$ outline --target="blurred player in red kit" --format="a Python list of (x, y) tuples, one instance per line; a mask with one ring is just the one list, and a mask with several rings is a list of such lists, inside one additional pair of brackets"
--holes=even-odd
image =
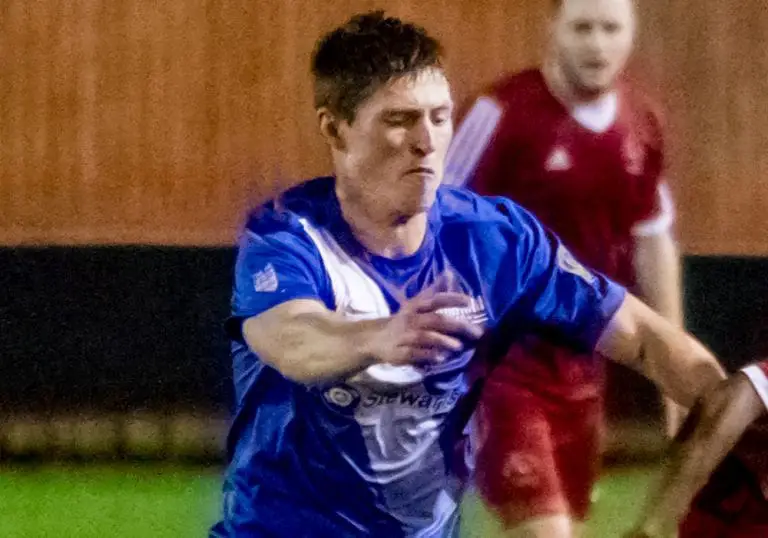
[[(500, 80), (476, 100), (463, 121), (449, 152), (446, 182), (467, 186), (481, 194), (507, 196), (531, 211), (567, 244), (575, 257), (638, 293), (647, 303), (676, 324), (682, 324), (678, 251), (670, 231), (674, 213), (663, 175), (663, 146), (661, 120), (646, 96), (621, 76), (634, 44), (635, 12), (632, 0), (562, 0), (554, 3), (550, 23), (550, 42), (542, 69), (528, 70)], [(576, 534), (588, 511), (592, 487), (599, 471), (603, 417), (604, 361), (589, 355), (579, 355), (534, 336), (512, 347), (486, 384), (476, 421), (478, 434), (476, 483), (484, 503), (500, 516), (508, 536), (570, 537)], [(674, 413), (667, 412), (671, 430)]]
[(705, 395), (691, 413), (670, 451), (670, 456), (656, 491), (651, 496), (637, 529), (627, 536), (633, 538), (657, 538), (674, 536), (679, 524), (679, 538), (768, 538), (768, 359), (745, 368)]

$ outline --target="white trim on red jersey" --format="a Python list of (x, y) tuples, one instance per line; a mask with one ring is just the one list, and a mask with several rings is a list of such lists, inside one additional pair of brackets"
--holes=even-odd
[(675, 215), (674, 206), (668, 185), (662, 179), (657, 188), (657, 195), (659, 199), (659, 210), (656, 215), (646, 220), (636, 223), (632, 229), (632, 235), (638, 237), (648, 237), (661, 234), (667, 232), (671, 227), (674, 221)]
[(495, 132), (503, 113), (502, 107), (494, 100), (488, 97), (479, 97), (463, 121), (451, 144), (446, 157), (446, 170), (443, 183), (452, 186), (466, 186), (482, 157)]
[[(491, 97), (484, 96), (477, 99), (464, 119), (454, 137), (446, 157), (446, 168), (443, 184), (462, 187), (469, 183), (483, 155), (495, 134), (504, 112), (503, 107)], [(671, 228), (675, 218), (674, 204), (667, 184), (662, 179), (657, 188), (657, 194), (659, 201), (659, 212), (651, 218), (636, 223), (631, 232), (635, 237), (648, 237), (665, 233)], [(617, 103), (617, 95), (609, 94), (613, 98), (601, 103), (603, 109), (607, 106), (610, 112), (611, 102)]]
[(756, 365), (751, 365), (740, 370), (747, 376), (768, 410), (768, 377), (762, 369)]
[(617, 92), (614, 91), (606, 94), (591, 102), (578, 104), (572, 107), (570, 114), (574, 120), (587, 130), (600, 134), (605, 132), (615, 124), (619, 111), (619, 98)]

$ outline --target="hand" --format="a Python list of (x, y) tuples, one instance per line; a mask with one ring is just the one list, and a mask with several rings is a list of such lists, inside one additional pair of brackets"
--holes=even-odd
[(453, 318), (438, 311), (442, 309), (453, 308), (463, 308), (469, 306), (470, 300), (467, 295), (453, 292), (436, 292), (430, 288), (402, 305), (399, 312), (386, 320), (371, 342), (373, 355), (379, 362), (400, 365), (423, 361), (441, 362), (450, 356), (463, 350), (466, 344), (474, 342), (482, 336), (483, 328), (464, 320)]

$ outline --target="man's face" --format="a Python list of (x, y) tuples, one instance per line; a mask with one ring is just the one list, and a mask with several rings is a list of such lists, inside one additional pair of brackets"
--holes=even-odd
[(564, 0), (553, 22), (553, 43), (557, 60), (567, 81), (578, 92), (594, 95), (602, 93), (610, 89), (625, 66), (633, 46), (635, 31), (635, 19), (632, 0)]
[(415, 74), (395, 79), (380, 88), (360, 105), (352, 122), (342, 122), (338, 133), (343, 142), (342, 149), (338, 151), (335, 165), (345, 193), (361, 201), (369, 213), (391, 216), (396, 219), (406, 219), (428, 210), (434, 202), (436, 191), (443, 177), (444, 161), (453, 133), (452, 115), (453, 107), (449, 84), (440, 69), (428, 69)]

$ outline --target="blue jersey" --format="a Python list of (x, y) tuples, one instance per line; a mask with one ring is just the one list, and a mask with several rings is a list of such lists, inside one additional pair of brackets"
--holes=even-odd
[[(457, 410), (468, 389), (468, 370), (474, 355), (470, 348), (440, 363), (405, 366), (378, 365), (338, 382), (308, 386), (289, 380), (257, 357), (235, 333), (233, 347), (236, 412), (229, 436), (230, 463), (225, 481), (223, 519), (214, 528), (212, 536), (263, 537), (454, 537), (464, 482), (455, 470), (455, 447), (463, 440)], [(236, 264), (233, 321), (257, 315), (279, 304), (296, 299), (314, 299), (352, 319), (384, 317), (397, 311), (401, 302), (437, 281), (472, 298), (469, 307), (448, 309), (444, 313), (484, 325), (491, 333), (502, 323), (506, 337), (537, 331), (584, 350), (591, 350), (621, 301), (625, 290), (604, 278), (585, 269), (529, 213), (504, 198), (483, 198), (463, 190), (441, 186), (429, 215), (427, 235), (417, 253), (397, 260), (370, 254), (357, 242), (341, 215), (332, 177), (305, 182), (251, 216), (241, 240)]]

